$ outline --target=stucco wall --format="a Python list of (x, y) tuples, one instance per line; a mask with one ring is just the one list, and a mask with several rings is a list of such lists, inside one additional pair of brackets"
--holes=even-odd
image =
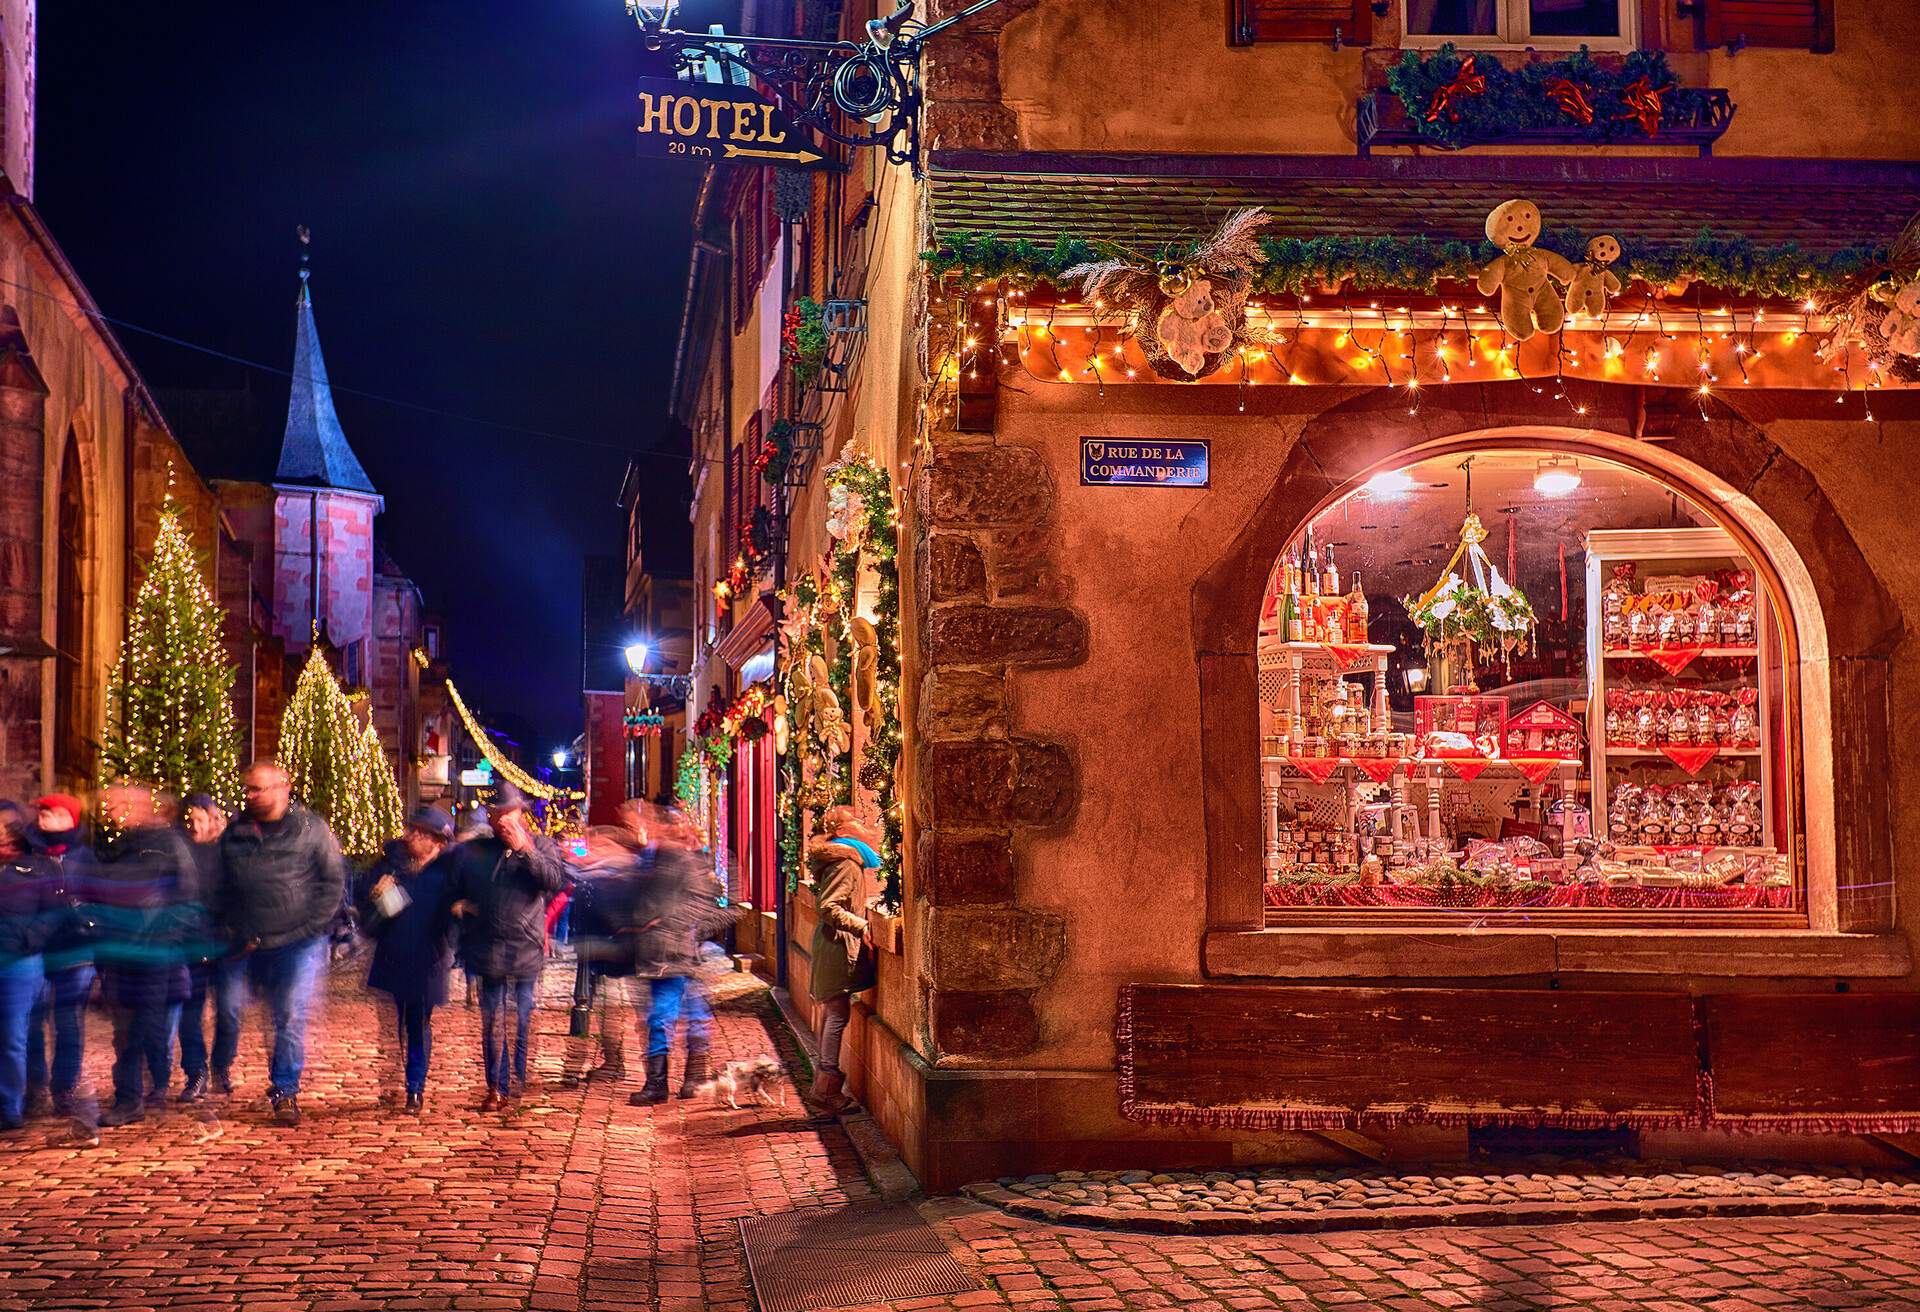
[[(999, 145), (1045, 151), (1093, 150), (1178, 153), (1347, 154), (1353, 150), (1354, 104), (1364, 84), (1363, 67), (1397, 57), (1397, 14), (1376, 24), (1374, 52), (1304, 42), (1231, 47), (1223, 0), (1162, 0), (1153, 4), (1116, 4), (1108, 0), (1048, 0), (1007, 22), (998, 44), (974, 51), (967, 73), (997, 55), (999, 85), (1013, 136)], [(1670, 46), (1670, 60), (1683, 80), (1730, 89), (1738, 111), (1716, 154), (1907, 159), (1920, 155), (1920, 121), (1911, 113), (1910, 52), (1920, 31), (1920, 8), (1905, 0), (1836, 0), (1836, 49), (1830, 54), (1764, 50), (1696, 52), (1690, 34)], [(1846, 106), (1845, 113), (1807, 114), (1809, 104)], [(934, 99), (954, 88), (931, 82)]]

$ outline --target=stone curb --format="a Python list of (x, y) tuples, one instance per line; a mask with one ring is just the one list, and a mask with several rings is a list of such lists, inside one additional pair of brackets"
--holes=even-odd
[(1221, 1211), (1182, 1212), (1082, 1207), (1016, 1194), (994, 1183), (964, 1185), (961, 1194), (1015, 1216), (1054, 1224), (1166, 1234), (1206, 1235), (1296, 1233), (1459, 1226), (1488, 1226), (1758, 1215), (1867, 1214), (1920, 1215), (1920, 1200), (1854, 1197), (1832, 1198), (1749, 1196), (1430, 1206), (1277, 1213)]
[[(837, 1118), (863, 1168), (878, 1189), (884, 1202), (897, 1202), (919, 1194), (919, 1183), (870, 1114), (863, 1108), (842, 1114)], [(793, 1010), (790, 997), (785, 989), (769, 988), (769, 995), (773, 1000), (779, 1016), (811, 1063), (817, 1062), (817, 1046), (814, 1036)]]

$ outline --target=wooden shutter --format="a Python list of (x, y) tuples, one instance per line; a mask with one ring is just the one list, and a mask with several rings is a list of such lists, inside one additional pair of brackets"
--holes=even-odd
[(1372, 0), (1230, 0), (1231, 44), (1246, 45), (1268, 42), (1315, 42), (1344, 45), (1364, 45), (1370, 41), (1373, 12)]
[(1826, 53), (1834, 50), (1834, 25), (1833, 0), (1699, 0), (1703, 47), (1710, 49), (1741, 45), (1758, 48), (1800, 49)]
[(720, 576), (725, 577), (738, 551), (737, 526), (739, 518), (738, 505), (742, 491), (740, 444), (729, 444), (723, 468), (724, 485), (722, 527), (723, 549), (727, 558), (719, 565)]

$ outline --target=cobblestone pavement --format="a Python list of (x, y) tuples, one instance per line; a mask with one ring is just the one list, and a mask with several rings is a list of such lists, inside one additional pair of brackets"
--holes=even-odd
[[(143, 1124), (104, 1132), (98, 1148), (61, 1144), (47, 1121), (0, 1141), (0, 1309), (360, 1309), (645, 1309), (649, 1312), (746, 1312), (752, 1306), (734, 1223), (742, 1216), (862, 1202), (877, 1196), (841, 1126), (815, 1126), (789, 1106), (728, 1111), (680, 1101), (653, 1110), (627, 1106), (632, 1085), (571, 1084), (589, 1053), (564, 1037), (567, 970), (550, 973), (534, 1082), (519, 1112), (481, 1115), (476, 1013), (455, 1002), (436, 1023), (435, 1075), (425, 1116), (409, 1119), (382, 1105), (383, 1029), (351, 969), (335, 974), (311, 1036), (304, 1124), (287, 1131), (265, 1117), (260, 1031), (249, 1029), (238, 1071), (242, 1095), (216, 1120), (176, 1108)], [(1146, 1236), (1052, 1226), (1009, 1216), (965, 1198), (941, 1198), (923, 1209), (983, 1283), (974, 1292), (900, 1304), (902, 1308), (1121, 1311), (1134, 1308), (1259, 1309), (1581, 1309), (1587, 1312), (1736, 1312), (1804, 1308), (1920, 1310), (1920, 1219), (1905, 1216), (1723, 1217), (1677, 1221), (1256, 1236)], [(737, 977), (718, 1009), (715, 1050), (722, 1059), (795, 1049), (778, 1031), (765, 995)], [(96, 1023), (89, 1070), (104, 1078), (105, 1029)]]
[(1665, 1215), (1697, 1216), (1724, 1213), (1783, 1212), (1920, 1213), (1920, 1175), (1864, 1174), (1852, 1168), (1693, 1165), (1651, 1162), (1604, 1165), (1537, 1157), (1466, 1174), (1421, 1174), (1416, 1171), (1272, 1169), (1229, 1172), (1070, 1171), (971, 1185), (966, 1194), (1030, 1219), (1173, 1232), (1243, 1233), (1258, 1230), (1302, 1231), (1502, 1220), (1629, 1219)]

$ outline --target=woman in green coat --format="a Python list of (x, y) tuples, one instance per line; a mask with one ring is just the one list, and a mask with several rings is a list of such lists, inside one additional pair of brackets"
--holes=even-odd
[(818, 916), (811, 949), (810, 992), (820, 1013), (818, 1070), (811, 1090), (812, 1099), (824, 1112), (837, 1113), (853, 1103), (843, 1092), (844, 1076), (838, 1061), (856, 984), (855, 969), (862, 951), (873, 951), (867, 919), (867, 871), (878, 868), (877, 838), (851, 806), (832, 807), (822, 816), (820, 836), (809, 846), (808, 859)]

